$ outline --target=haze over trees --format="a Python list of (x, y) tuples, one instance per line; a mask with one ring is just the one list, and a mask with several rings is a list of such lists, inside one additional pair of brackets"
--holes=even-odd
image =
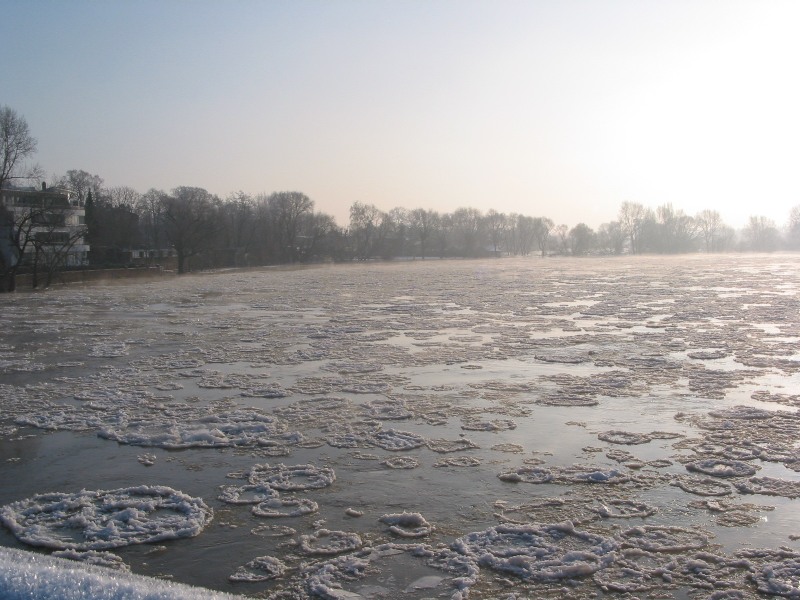
[(583, 222), (571, 227), (543, 216), (534, 217), (491, 210), (485, 213), (467, 206), (446, 214), (421, 207), (409, 210), (400, 206), (386, 213), (373, 204), (354, 202), (350, 208), (350, 221), (343, 228), (329, 215), (315, 211), (315, 202), (300, 191), (283, 191), (253, 196), (241, 191), (222, 199), (199, 187), (181, 186), (168, 192), (152, 189), (141, 195), (126, 187), (102, 188), (102, 177), (79, 178), (95, 182), (85, 193), (92, 251), (96, 263), (109, 265), (127, 262), (133, 249), (145, 252), (154, 265), (168, 248), (176, 252), (178, 272), (230, 266), (236, 267), (307, 262), (409, 258), (428, 258), (548, 255), (570, 256), (742, 251), (772, 251), (782, 249), (800, 249), (800, 210), (796, 206), (784, 232), (766, 217), (754, 216), (740, 233), (726, 225), (717, 211), (705, 210), (692, 217), (668, 203), (651, 210), (640, 203), (622, 202), (617, 220), (602, 224), (596, 231)]
[[(200, 187), (180, 186), (168, 191), (151, 188), (143, 193), (126, 186), (107, 187), (103, 178), (79, 168), (51, 178), (51, 184), (70, 190), (76, 202), (85, 209), (86, 237), (90, 245), (91, 266), (163, 265), (173, 256), (178, 273), (200, 269), (330, 261), (417, 258), (559, 255), (569, 256), (738, 251), (800, 250), (800, 204), (792, 209), (784, 229), (762, 216), (754, 215), (739, 233), (725, 223), (717, 211), (704, 210), (692, 217), (668, 203), (652, 209), (630, 200), (621, 203), (616, 220), (601, 224), (595, 231), (583, 221), (571, 227), (542, 215), (506, 214), (496, 207), (485, 213), (467, 206), (445, 214), (423, 207), (408, 209), (400, 206), (385, 213), (374, 204), (356, 201), (350, 207), (349, 222), (342, 227), (329, 215), (315, 211), (315, 202), (300, 191), (283, 191), (253, 195), (240, 191), (222, 199)], [(0, 132), (2, 136), (0, 183), (6, 187), (23, 182), (39, 182), (42, 170), (27, 164), (37, 146), (23, 117), (6, 106), (0, 109)], [(44, 215), (14, 216), (1, 206), (0, 239), (5, 252), (0, 267), (6, 275), (20, 266), (8, 257), (21, 256), (36, 237), (23, 234), (43, 225)], [(37, 263), (51, 274), (59, 267), (43, 259)]]

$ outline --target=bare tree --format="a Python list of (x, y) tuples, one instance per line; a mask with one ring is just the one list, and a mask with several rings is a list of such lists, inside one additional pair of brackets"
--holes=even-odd
[(717, 252), (721, 250), (719, 242), (724, 226), (724, 224), (719, 212), (711, 210), (704, 210), (697, 214), (695, 219), (705, 244), (706, 253)]
[(484, 217), (485, 227), (488, 233), (489, 239), (493, 249), (493, 253), (497, 256), (502, 246), (502, 242), (505, 240), (508, 228), (508, 218), (504, 213), (500, 213), (491, 208)]
[(745, 229), (745, 234), (749, 242), (750, 250), (760, 252), (769, 252), (775, 250), (778, 239), (778, 230), (773, 221), (763, 216), (751, 216)]
[(602, 224), (598, 229), (597, 238), (597, 244), (601, 251), (612, 254), (619, 255), (623, 253), (627, 236), (621, 225), (617, 220), (611, 222)]
[(569, 253), (569, 228), (565, 223), (552, 227), (551, 232), (555, 239), (555, 244), (558, 254), (565, 255)]
[(484, 224), (483, 217), (480, 211), (474, 208), (459, 208), (452, 214), (453, 234), (455, 238), (453, 244), (462, 257), (478, 257), (482, 252), (482, 248), (484, 233)]
[(409, 255), (408, 246), (411, 227), (411, 220), (410, 211), (402, 207), (395, 207), (389, 211), (382, 224), (382, 230), (381, 235), (383, 242), (382, 246), (383, 248), (382, 254), (383, 258), (388, 259)]
[(79, 204), (83, 205), (91, 194), (95, 200), (102, 194), (104, 180), (100, 176), (91, 174), (88, 171), (72, 169), (67, 171), (65, 175), (55, 180), (55, 185), (66, 188), (76, 195)]
[(224, 225), (221, 237), (221, 244), (227, 255), (226, 264), (236, 267), (249, 266), (257, 229), (257, 221), (255, 217), (256, 207), (253, 198), (241, 191), (240, 191), (231, 195), (221, 207), (220, 216)]
[(317, 260), (323, 255), (339, 261), (341, 249), (338, 245), (340, 231), (331, 215), (320, 213), (305, 213), (301, 219), (301, 235), (297, 237), (300, 248), (300, 260), (305, 261)]
[(37, 166), (28, 166), (25, 161), (37, 151), (37, 140), (31, 135), (27, 121), (13, 109), (3, 105), (0, 109), (0, 168), (0, 189), (4, 188), (13, 180), (29, 180), (41, 177), (41, 169)]
[(61, 223), (51, 222), (45, 229), (39, 225), (32, 236), (31, 244), (34, 249), (34, 257), (32, 263), (32, 287), (37, 288), (40, 284), (39, 275), (43, 272), (45, 277), (44, 286), (49, 287), (52, 283), (56, 274), (63, 270), (68, 264), (70, 254), (73, 248), (83, 240), (86, 234), (86, 227), (83, 226), (64, 231)]
[(788, 242), (790, 247), (796, 249), (800, 248), (800, 203), (791, 208), (787, 232)]
[(596, 234), (589, 226), (584, 223), (580, 223), (569, 231), (568, 240), (571, 254), (575, 256), (580, 256), (588, 254), (594, 247), (596, 238)]
[(535, 223), (532, 217), (516, 214), (512, 214), (509, 218), (510, 225), (507, 236), (509, 240), (508, 245), (514, 255), (520, 255), (527, 256), (533, 248), (535, 241)]
[(135, 208), (139, 216), (139, 221), (142, 231), (144, 244), (151, 250), (159, 251), (162, 250), (161, 245), (165, 239), (163, 217), (163, 210), (166, 203), (162, 200), (167, 196), (166, 192), (152, 188), (144, 194), (140, 196)]
[(29, 213), (20, 215), (16, 214), (4, 206), (0, 206), (0, 292), (12, 292), (16, 290), (16, 277), (21, 265), (22, 259), (32, 238), (31, 234), (35, 225), (33, 215)]
[(300, 221), (303, 216), (313, 211), (314, 203), (304, 193), (293, 191), (286, 191), (272, 193), (267, 200), (270, 211), (275, 221), (275, 233), (277, 237), (279, 258), (286, 262), (296, 262), (299, 257), (300, 248), (298, 240)]
[(544, 217), (537, 217), (533, 219), (533, 234), (535, 242), (539, 249), (542, 257), (546, 256), (549, 245), (550, 233), (554, 225), (553, 221), (551, 219)]
[(413, 210), (410, 214), (411, 229), (419, 242), (420, 251), (420, 255), (423, 260), (426, 258), (428, 243), (431, 237), (438, 225), (440, 218), (439, 214), (435, 211), (420, 208)]
[[(110, 265), (127, 264), (131, 259), (133, 249), (141, 245), (141, 230), (139, 224), (139, 214), (134, 208), (137, 202), (139, 194), (130, 188), (112, 188), (107, 194), (86, 202), (87, 222), (90, 232), (91, 253), (92, 263)], [(90, 192), (87, 198), (92, 197)]]
[(362, 260), (374, 257), (381, 226), (386, 215), (375, 206), (356, 202), (351, 205), (350, 212), (350, 234), (354, 244), (355, 257)]
[(650, 241), (653, 250), (663, 253), (675, 253), (691, 251), (696, 249), (696, 243), (698, 229), (697, 224), (693, 218), (685, 214), (679, 209), (674, 208), (671, 203), (667, 203), (656, 208), (655, 219), (652, 225), (651, 237)]
[(635, 254), (642, 252), (642, 232), (648, 212), (643, 205), (636, 203), (626, 201), (621, 205), (619, 213), (619, 221), (623, 230), (628, 237), (630, 244), (630, 253)]
[(439, 219), (438, 226), (435, 231), (435, 242), (439, 257), (443, 258), (449, 253), (450, 247), (450, 242), (454, 228), (454, 220), (452, 214), (443, 214)]
[(80, 169), (72, 169), (67, 171), (65, 175), (53, 179), (54, 185), (69, 190), (74, 196), (80, 206), (85, 206), (85, 219), (87, 227), (87, 240), (92, 246), (96, 246), (97, 241), (103, 234), (104, 225), (101, 221), (101, 215), (96, 214), (96, 205), (103, 193), (103, 178)]
[(179, 187), (173, 190), (172, 195), (162, 198), (166, 237), (175, 249), (178, 262), (178, 273), (185, 273), (187, 269), (187, 259), (210, 249), (219, 230), (219, 224), (217, 220), (217, 199), (204, 189), (192, 187)]
[(129, 210), (134, 210), (139, 203), (141, 196), (141, 194), (131, 187), (125, 186), (117, 186), (117, 187), (108, 188), (106, 196), (110, 205), (114, 207), (118, 207), (125, 208)]
[[(0, 193), (14, 181), (21, 180), (29, 180), (41, 177), (41, 169), (36, 166), (29, 166), (26, 162), (37, 150), (37, 141), (31, 134), (27, 121), (13, 109), (7, 106), (0, 106)], [(16, 275), (29, 238), (27, 234), (33, 225), (32, 218), (21, 217), (0, 204), (0, 292), (16, 290)]]

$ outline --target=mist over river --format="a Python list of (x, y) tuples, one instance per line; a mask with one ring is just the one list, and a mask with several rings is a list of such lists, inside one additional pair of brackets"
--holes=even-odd
[(515, 258), (472, 261), (410, 261), (225, 272), (143, 282), (56, 288), (43, 293), (0, 295), (0, 546), (50, 554), (239, 595), (267, 598), (754, 598), (776, 596), (800, 598), (800, 468), (800, 255), (780, 254), (566, 259)]

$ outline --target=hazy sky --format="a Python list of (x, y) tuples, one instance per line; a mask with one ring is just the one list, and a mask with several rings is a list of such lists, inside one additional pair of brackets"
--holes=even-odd
[(597, 225), (615, 219), (621, 202), (631, 201), (654, 207), (668, 202), (692, 215), (705, 208), (718, 209), (728, 224), (740, 228), (750, 215), (764, 215), (783, 225), (800, 196), (800, 1), (630, 0), (471, 1), (467, 0), (215, 0), (60, 1), (8, 0), (0, 20), (2, 103), (24, 115), (40, 144), (36, 160), (52, 177), (77, 168), (102, 176), (109, 186), (128, 185), (142, 192), (152, 187), (168, 190), (181, 185), (203, 187), (223, 197), (240, 189), (250, 194), (298, 189), (345, 226), (352, 202), (375, 204), (380, 209), (424, 207), (449, 212), (463, 206), (549, 217), (558, 223)]

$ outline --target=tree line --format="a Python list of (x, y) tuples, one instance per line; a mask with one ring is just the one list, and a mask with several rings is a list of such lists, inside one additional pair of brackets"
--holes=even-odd
[(169, 192), (152, 189), (142, 195), (129, 188), (102, 188), (102, 179), (83, 171), (71, 171), (56, 182), (86, 196), (86, 220), (93, 254), (112, 256), (127, 248), (173, 248), (177, 254), (178, 270), (308, 262), (411, 258), (429, 258), (546, 255), (568, 256), (745, 251), (773, 251), (783, 249), (800, 249), (800, 205), (793, 208), (783, 230), (768, 218), (754, 215), (740, 232), (725, 224), (718, 211), (704, 210), (693, 217), (667, 203), (654, 210), (634, 202), (622, 202), (616, 220), (601, 225), (596, 231), (583, 222), (571, 227), (548, 218), (463, 207), (447, 214), (425, 208), (409, 209), (399, 207), (386, 212), (371, 204), (356, 202), (351, 205), (347, 227), (340, 227), (331, 216), (314, 210), (314, 202), (302, 192), (284, 191), (252, 196), (240, 191), (223, 200), (198, 187), (179, 187)]
[[(76, 168), (51, 179), (51, 186), (70, 189), (76, 203), (85, 208), (85, 230), (81, 232), (90, 246), (90, 261), (93, 266), (115, 266), (130, 263), (135, 250), (152, 264), (160, 263), (167, 252), (175, 255), (178, 273), (199, 269), (332, 261), (408, 258), (429, 258), (546, 255), (568, 256), (737, 251), (769, 251), (800, 248), (800, 205), (793, 208), (783, 229), (764, 216), (752, 216), (744, 230), (737, 231), (725, 224), (719, 213), (710, 209), (691, 216), (667, 203), (653, 210), (635, 202), (622, 202), (616, 220), (601, 225), (595, 230), (582, 222), (572, 227), (546, 217), (462, 207), (448, 214), (424, 208), (408, 209), (400, 207), (384, 212), (372, 204), (356, 202), (351, 205), (348, 224), (340, 227), (332, 216), (316, 211), (314, 201), (298, 190), (252, 195), (239, 191), (223, 199), (200, 187), (182, 186), (169, 191), (151, 189), (143, 193), (126, 186), (108, 187), (100, 176)], [(25, 119), (8, 107), (0, 107), (1, 160), (0, 187), (19, 179), (36, 180), (42, 169), (26, 167), (24, 162), (36, 149), (36, 140), (30, 135)]]

